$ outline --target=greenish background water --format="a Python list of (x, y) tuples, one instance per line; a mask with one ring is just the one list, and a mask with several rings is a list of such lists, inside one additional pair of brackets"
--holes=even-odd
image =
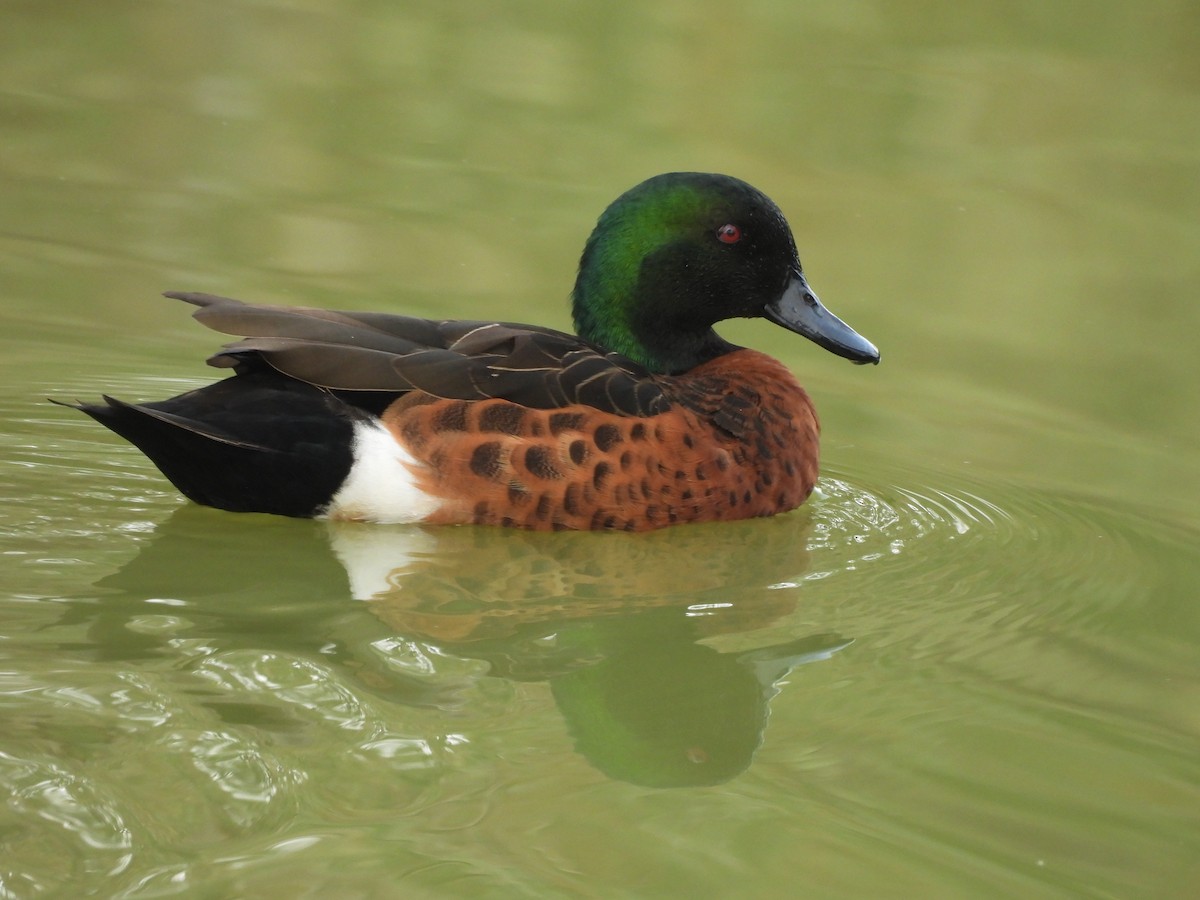
[[(1200, 507), (1197, 275), (1200, 239), (1200, 10), (1192, 3), (775, 2), (709, 3), (113, 2), (98, 4), (7, 3), (0, 35), (0, 559), (0, 896), (206, 896), (1192, 896), (1200, 879)], [(806, 509), (777, 519), (643, 535), (537, 535), (475, 529), (343, 528), (187, 507), (138, 452), (45, 397), (155, 399), (214, 378), (202, 361), (219, 343), (159, 290), (208, 290), (253, 300), (569, 325), (565, 300), (583, 241), (605, 203), (643, 177), (675, 168), (728, 171), (764, 189), (790, 216), (812, 284), (829, 306), (882, 348), (879, 369), (855, 368), (766, 323), (733, 323), (724, 334), (783, 358), (813, 393), (824, 422), (824, 482)]]

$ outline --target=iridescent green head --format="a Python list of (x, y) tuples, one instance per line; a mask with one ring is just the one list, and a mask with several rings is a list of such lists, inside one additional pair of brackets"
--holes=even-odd
[(617, 352), (658, 373), (678, 374), (735, 348), (712, 331), (716, 322), (735, 317), (763, 317), (809, 338), (833, 352), (857, 362), (878, 362), (878, 353), (872, 345), (823, 308), (805, 282), (792, 234), (783, 214), (771, 200), (750, 185), (729, 176), (700, 173), (672, 173), (655, 176), (623, 194), (604, 211), (585, 247), (572, 297), (577, 334), (598, 348)]

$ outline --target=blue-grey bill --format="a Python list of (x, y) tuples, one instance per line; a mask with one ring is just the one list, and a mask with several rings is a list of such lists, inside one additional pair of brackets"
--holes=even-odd
[(876, 347), (824, 307), (801, 274), (795, 272), (779, 298), (765, 306), (764, 316), (774, 323), (806, 337), (833, 353), (859, 364), (878, 364), (880, 356)]

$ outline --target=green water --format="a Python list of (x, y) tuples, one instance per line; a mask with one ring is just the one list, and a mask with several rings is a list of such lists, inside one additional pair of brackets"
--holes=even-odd
[[(1193, 3), (841, 3), (134, 3), (6, 5), (0, 45), (0, 896), (788, 896), (1192, 897), (1200, 880), (1200, 380), (1196, 375), (1200, 209), (1200, 15)], [(856, 368), (765, 322), (732, 323), (724, 335), (782, 358), (811, 390), (824, 421), (824, 479), (803, 510), (770, 520), (630, 535), (535, 535), (495, 530), (355, 527), (227, 514), (185, 505), (139, 453), (46, 397), (156, 399), (217, 377), (202, 361), (220, 342), (160, 290), (207, 290), (252, 300), (568, 325), (566, 298), (583, 241), (605, 203), (645, 176), (673, 169), (725, 170), (762, 188), (789, 214), (812, 285), (831, 308), (882, 349), (878, 369)]]

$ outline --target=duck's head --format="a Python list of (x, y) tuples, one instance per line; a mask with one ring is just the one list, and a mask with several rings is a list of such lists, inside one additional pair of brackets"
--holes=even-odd
[(572, 297), (576, 332), (595, 346), (624, 355), (657, 373), (678, 374), (734, 348), (711, 329), (716, 322), (736, 317), (764, 317), (856, 363), (878, 363), (877, 348), (823, 307), (805, 280), (791, 231), (782, 213), (770, 199), (746, 183), (728, 176), (702, 173), (670, 173), (653, 177), (628, 191), (606, 208), (585, 247)]

